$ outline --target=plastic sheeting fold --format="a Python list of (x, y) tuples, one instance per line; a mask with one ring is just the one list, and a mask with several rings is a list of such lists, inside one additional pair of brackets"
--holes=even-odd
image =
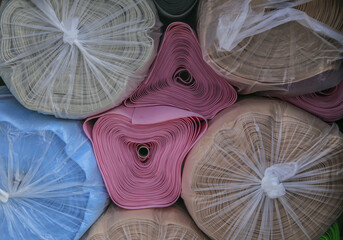
[(163, 106), (139, 108), (128, 108), (121, 106), (103, 114), (87, 119), (84, 125), (84, 130), (92, 142), (97, 161), (108, 191), (113, 201), (119, 206), (129, 209), (137, 209), (155, 207), (164, 207), (172, 205), (179, 197), (181, 190), (181, 169), (183, 161), (187, 153), (207, 128), (207, 121), (198, 114), (175, 108)]
[(64, 118), (83, 118), (97, 114), (118, 105), (133, 92), (145, 77), (156, 54), (160, 34), (158, 33), (160, 25), (154, 5), (151, 0), (112, 0), (104, 1), (82, 0), (66, 0), (62, 1), (50, 0), (12, 0), (3, 3), (0, 24), (1, 33), (0, 40), (0, 70), (1, 76), (14, 95), (26, 108), (34, 110)]
[(324, 90), (336, 86), (343, 78), (342, 54), (343, 48), (343, 2), (339, 0), (297, 0), (293, 1), (283, 0), (272, 1), (266, 0), (211, 0), (201, 2), (198, 14), (198, 34), (205, 61), (222, 76), (227, 77), (231, 84), (238, 87), (238, 93), (247, 94), (255, 92), (261, 92), (268, 95), (276, 95), (295, 96)]
[(154, 2), (160, 14), (165, 17), (172, 20), (180, 19), (186, 17), (196, 5), (198, 1), (199, 0), (154, 0)]
[(319, 117), (325, 121), (330, 122), (338, 121), (343, 118), (343, 81), (338, 85), (330, 89), (321, 92), (313, 93), (308, 94), (300, 96), (287, 98), (281, 98)]
[(288, 103), (277, 100), (258, 98), (248, 98), (240, 101), (228, 109), (221, 112), (209, 123), (209, 128), (198, 143), (192, 148), (185, 161), (182, 180), (182, 196), (189, 212), (199, 227), (210, 237), (217, 240), (228, 239), (232, 240), (237, 239), (317, 239), (323, 235), (334, 221), (340, 216), (343, 210), (343, 135), (339, 131), (336, 125), (329, 125), (318, 118)]
[(208, 119), (212, 118), (221, 110), (231, 105), (236, 101), (237, 97), (236, 91), (228, 82), (213, 71), (202, 59), (200, 46), (194, 33), (190, 26), (184, 23), (177, 22), (169, 25), (165, 33), (163, 41), (155, 61), (147, 78), (125, 102), (125, 106), (141, 107), (161, 105), (167, 105), (185, 109), (194, 112), (198, 113)]
[(24, 108), (13, 98), (0, 88), (0, 140), (0, 239), (12, 240), (25, 239), (59, 240), (72, 239), (78, 240), (103, 212), (108, 202), (108, 195), (95, 159), (91, 144), (83, 132), (81, 122), (60, 120), (33, 112)]
[(173, 239), (178, 240), (204, 240), (208, 239), (198, 228), (185, 210), (177, 206), (173, 206), (166, 208), (147, 209), (135, 210), (127, 210), (111, 205), (109, 208), (95, 224), (90, 230), (86, 239), (89, 240), (116, 240), (120, 239), (125, 240), (169, 240)]

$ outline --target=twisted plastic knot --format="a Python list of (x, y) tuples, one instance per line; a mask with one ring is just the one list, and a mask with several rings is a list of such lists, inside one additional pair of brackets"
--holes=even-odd
[(62, 29), (62, 30), (64, 33), (63, 37), (63, 41), (64, 43), (68, 43), (71, 45), (73, 45), (77, 40), (78, 42), (78, 36), (79, 30), (77, 29), (79, 20), (77, 19), (79, 18), (73, 18), (64, 21), (61, 23)]
[(9, 194), (0, 188), (0, 201), (4, 203), (8, 203), (7, 202), (9, 198)]
[(286, 194), (286, 190), (282, 182), (292, 177), (296, 174), (297, 170), (297, 165), (294, 161), (290, 163), (286, 163), (278, 164), (271, 166), (265, 170), (264, 176), (261, 182), (261, 186), (262, 188), (269, 198), (277, 198), (282, 196)]

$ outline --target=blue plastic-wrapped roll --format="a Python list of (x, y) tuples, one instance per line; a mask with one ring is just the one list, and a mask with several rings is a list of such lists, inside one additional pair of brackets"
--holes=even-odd
[(12, 240), (23, 239), (27, 240), (34, 239), (54, 240), (59, 239), (64, 240), (79, 239), (84, 233), (101, 214), (108, 203), (108, 196), (90, 144), (83, 132), (81, 122), (57, 119), (30, 111), (23, 107), (0, 86), (0, 234), (0, 239)]

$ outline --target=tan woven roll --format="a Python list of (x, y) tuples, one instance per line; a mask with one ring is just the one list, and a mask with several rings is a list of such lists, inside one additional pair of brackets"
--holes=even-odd
[(87, 240), (158, 240), (205, 240), (207, 239), (203, 233), (199, 230), (185, 210), (175, 206), (163, 208), (136, 210), (125, 210), (115, 206), (116, 205), (111, 205), (108, 209), (99, 219), (90, 230), (88, 234)]
[(308, 113), (282, 101), (259, 98), (250, 98), (241, 101), (220, 113), (210, 123), (209, 129), (188, 155), (183, 172), (182, 196), (191, 215), (198, 226), (210, 237), (217, 240), (252, 239), (289, 239), (293, 240), (318, 239), (342, 213), (343, 207), (343, 138), (336, 125), (331, 126)]
[(198, 32), (205, 60), (219, 73), (224, 76), (244, 94), (267, 91), (268, 94), (297, 95), (323, 90), (337, 85), (343, 78), (342, 54), (343, 50), (343, 0), (319, 0), (293, 1), (281, 0), (277, 1), (257, 0), (203, 0), (200, 5), (198, 17), (199, 21)]
[(57, 1), (11, 0), (5, 7), (0, 19), (1, 37), (1, 47), (0, 51), (1, 67), (1, 75), (11, 91), (24, 106), (30, 109), (65, 118), (84, 118), (118, 105), (131, 94), (144, 78), (156, 53), (158, 34), (156, 34), (159, 26), (156, 11), (152, 0), (69, 0)]

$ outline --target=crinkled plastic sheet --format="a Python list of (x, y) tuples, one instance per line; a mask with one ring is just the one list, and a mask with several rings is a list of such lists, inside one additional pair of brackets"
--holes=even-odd
[(169, 19), (174, 20), (180, 19), (186, 17), (196, 5), (198, 1), (199, 0), (154, 0), (154, 2), (160, 14), (165, 17)]
[(79, 239), (101, 214), (107, 206), (108, 196), (92, 150), (91, 144), (83, 133), (81, 123), (77, 121), (58, 120), (52, 117), (45, 116), (25, 109), (12, 97), (8, 97), (5, 91), (0, 91), (0, 118), (0, 225), (1, 239), (7, 240), (30, 239), (54, 240)]
[(160, 25), (154, 5), (151, 0), (44, 0), (12, 0), (2, 4), (2, 13), (0, 21), (1, 34), (0, 39), (0, 73), (6, 84), (14, 95), (26, 108), (64, 118), (84, 118), (98, 113), (118, 105), (131, 94), (145, 77), (150, 66), (155, 56), (160, 34), (158, 33)]
[(198, 228), (185, 210), (177, 206), (173, 206), (166, 208), (145, 209), (139, 210), (125, 210), (115, 206), (116, 205), (111, 205), (108, 209), (94, 225), (90, 230), (87, 240), (116, 240), (120, 239), (125, 240), (194, 240), (204, 240), (208, 239)]
[(335, 87), (325, 90), (320, 92), (307, 94), (295, 97), (282, 98), (283, 99), (319, 117), (325, 121), (329, 122), (333, 122), (339, 120), (343, 118), (343, 80), (340, 84)]
[(155, 61), (147, 78), (128, 99), (124, 102), (127, 107), (143, 107), (160, 105), (161, 106), (166, 105), (184, 109), (197, 113), (208, 119), (212, 118), (221, 110), (233, 104), (237, 98), (237, 94), (234, 88), (222, 77), (215, 73), (203, 60), (201, 54), (201, 50), (197, 39), (193, 31), (189, 25), (180, 22), (176, 22), (169, 25), (166, 31), (157, 56)]
[(288, 103), (277, 100), (258, 98), (249, 98), (240, 101), (234, 105), (218, 114), (209, 124), (208, 130), (190, 152), (185, 161), (182, 182), (182, 196), (191, 215), (199, 227), (210, 237), (217, 240), (252, 239), (317, 239), (323, 235), (334, 221), (341, 215), (343, 208), (343, 138), (336, 125), (329, 125), (310, 114)]
[(117, 205), (127, 209), (137, 209), (169, 206), (176, 202), (180, 195), (181, 189), (181, 170), (184, 159), (189, 151), (207, 129), (207, 120), (197, 114), (180, 109), (164, 106), (137, 108), (127, 108), (122, 106), (103, 114), (87, 119), (83, 126), (87, 136), (91, 139), (98, 164), (108, 191), (112, 199)]
[(323, 90), (336, 86), (343, 78), (342, 55), (343, 51), (343, 2), (339, 0), (296, 0), (292, 1), (284, 0), (203, 0), (200, 5), (198, 15), (198, 32), (204, 58), (217, 72), (226, 77), (233, 85), (238, 87), (240, 93), (247, 94), (255, 92), (266, 94), (294, 96)]

